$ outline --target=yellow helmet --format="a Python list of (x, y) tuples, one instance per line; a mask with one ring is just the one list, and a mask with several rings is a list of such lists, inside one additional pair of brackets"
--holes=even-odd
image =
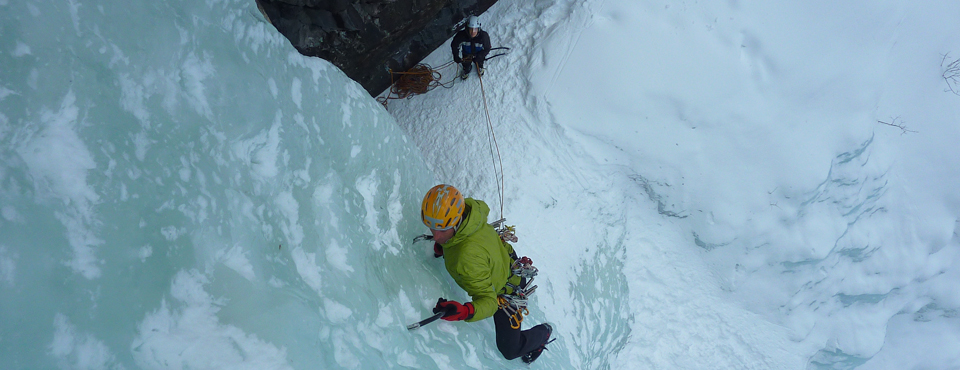
[(459, 223), (464, 210), (464, 198), (459, 190), (449, 185), (441, 184), (430, 189), (426, 194), (423, 200), (421, 211), (422, 221), (428, 228), (439, 231), (451, 229)]

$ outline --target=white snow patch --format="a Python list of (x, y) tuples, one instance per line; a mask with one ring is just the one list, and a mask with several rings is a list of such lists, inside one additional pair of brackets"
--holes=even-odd
[(16, 259), (18, 258), (17, 253), (9, 252), (6, 246), (0, 245), (0, 281), (9, 287), (13, 287), (15, 285), (16, 271)]
[(217, 251), (216, 260), (220, 261), (227, 267), (236, 272), (249, 281), (253, 282), (256, 278), (252, 265), (247, 257), (246, 253), (238, 244), (228, 249)]
[[(140, 123), (142, 128), (145, 130), (150, 128), (150, 112), (145, 103), (146, 97), (145, 88), (144, 84), (139, 83), (129, 76), (121, 73), (118, 77), (121, 95), (120, 100), (121, 107), (132, 114)], [(139, 144), (145, 144), (146, 137), (146, 133), (142, 131), (135, 136), (134, 143), (138, 145), (137, 150), (140, 151)], [(138, 154), (136, 158), (143, 160), (142, 155)]]
[(19, 41), (18, 41), (12, 53), (14, 57), (20, 57), (31, 54), (31, 50), (29, 46)]
[(177, 239), (181, 236), (181, 231), (175, 226), (170, 225), (162, 227), (160, 231), (163, 237), (168, 241), (173, 241)]
[(27, 3), (26, 5), (31, 16), (36, 17), (40, 17), (41, 13), (38, 7), (35, 5), (31, 3)]
[(87, 183), (87, 171), (97, 168), (91, 154), (76, 130), (79, 111), (76, 105), (76, 98), (72, 90), (64, 97), (58, 113), (45, 109), (41, 111), (39, 124), (30, 124), (31, 129), (40, 125), (38, 130), (29, 134), (17, 151), (27, 165), (38, 192), (46, 196), (59, 198), (69, 205), (73, 205), (80, 212), (89, 212), (88, 208), (100, 199), (95, 192)]
[(145, 131), (140, 131), (135, 135), (133, 140), (135, 148), (134, 150), (135, 156), (140, 162), (144, 161), (147, 152), (149, 148), (153, 141), (149, 139)]
[(394, 319), (392, 314), (392, 310), (386, 305), (382, 305), (379, 310), (375, 323), (378, 326), (382, 328), (386, 328), (394, 324)]
[(10, 95), (15, 94), (15, 92), (9, 89), (2, 86), (0, 86), (0, 101), (1, 101)]
[(352, 109), (349, 103), (345, 101), (345, 102), (341, 103), (342, 115), (342, 123), (344, 127), (352, 127)]
[(205, 80), (214, 77), (216, 72), (210, 57), (207, 55), (198, 56), (194, 53), (190, 53), (184, 61), (180, 71), (181, 81), (189, 105), (200, 115), (212, 120), (213, 116), (211, 108), (207, 102)]
[(334, 349), (333, 351), (335, 360), (340, 367), (346, 369), (355, 369), (360, 368), (361, 362), (353, 352), (352, 349), (360, 347), (357, 338), (356, 339), (357, 334), (353, 332), (347, 332), (341, 329), (339, 329), (334, 331), (331, 340)]
[(5, 205), (0, 208), (0, 215), (6, 220), (12, 222), (19, 222), (17, 223), (23, 222), (23, 218), (13, 206)]
[(54, 318), (54, 328), (53, 341), (48, 347), (51, 355), (57, 359), (58, 366), (63, 369), (123, 369), (122, 365), (115, 363), (115, 355), (104, 343), (92, 335), (78, 332), (76, 328), (64, 314), (57, 313)]
[(379, 213), (376, 209), (376, 203), (379, 192), (379, 178), (374, 168), (369, 175), (357, 177), (355, 186), (359, 194), (363, 197), (364, 209), (364, 221), (370, 234), (374, 236), (370, 246), (375, 250), (379, 251), (382, 247), (381, 238), (382, 231), (378, 225), (378, 221)]
[(293, 78), (291, 84), (291, 96), (294, 103), (298, 109), (302, 109), (302, 90), (301, 92), (302, 84), (300, 78)]
[(78, 36), (80, 35), (80, 27), (79, 25), (80, 21), (79, 12), (79, 8), (82, 6), (74, 0), (67, 0), (67, 7), (69, 10), (74, 29)]
[(141, 262), (145, 262), (148, 257), (152, 256), (153, 250), (152, 246), (148, 245), (145, 245), (138, 249), (138, 257), (140, 258)]
[(286, 358), (286, 350), (260, 339), (255, 335), (246, 333), (236, 326), (220, 324), (217, 315), (224, 301), (213, 297), (203, 289), (209, 282), (207, 277), (194, 270), (177, 272), (171, 287), (172, 302), (162, 301), (159, 309), (147, 314), (138, 326), (138, 333), (130, 348), (138, 367), (152, 369), (188, 369), (208, 368), (213, 369), (292, 369)]
[(422, 368), (425, 367), (417, 361), (417, 357), (407, 351), (403, 351), (397, 355), (397, 364), (404, 367), (409, 368)]
[(27, 124), (25, 138), (16, 151), (27, 165), (38, 197), (59, 199), (63, 202), (64, 210), (56, 212), (57, 218), (61, 221), (66, 229), (66, 235), (73, 252), (73, 259), (65, 264), (88, 279), (94, 279), (100, 276), (101, 271), (95, 256), (95, 247), (103, 243), (91, 228), (98, 223), (93, 209), (99, 198), (93, 188), (87, 184), (87, 171), (96, 168), (96, 163), (75, 129), (79, 113), (74, 93), (70, 91), (64, 98), (58, 112), (42, 110), (40, 116), (40, 123)]
[(325, 182), (315, 188), (313, 195), (314, 201), (319, 205), (326, 205), (332, 203), (333, 195), (336, 190), (336, 186), (329, 182)]
[(346, 306), (340, 303), (324, 297), (323, 302), (323, 308), (325, 316), (329, 321), (335, 324), (342, 323), (352, 315), (352, 310)]
[(330, 264), (335, 268), (345, 272), (353, 272), (354, 270), (348, 263), (348, 249), (340, 246), (336, 239), (331, 238), (329, 243), (324, 248), (327, 261)]
[(401, 185), (403, 182), (399, 170), (395, 170), (393, 176), (394, 186), (386, 201), (387, 203), (387, 215), (391, 224), (384, 236), (384, 242), (390, 251), (395, 255), (399, 253), (398, 248), (401, 244), (398, 226), (403, 218), (403, 205), (401, 201)]
[(185, 156), (181, 156), (180, 159), (181, 163), (181, 167), (178, 171), (178, 174), (182, 182), (189, 182), (191, 177), (190, 163), (188, 161)]
[(316, 253), (306, 253), (301, 246), (297, 246), (292, 250), (291, 255), (297, 269), (298, 273), (306, 284), (319, 294), (322, 295), (322, 279), (321, 270), (316, 261)]
[(271, 276), (268, 280), (268, 284), (276, 288), (282, 288), (287, 285), (287, 284), (280, 279), (275, 276)]
[(271, 77), (267, 80), (268, 88), (271, 94), (275, 99), (278, 98), (279, 90), (277, 86), (277, 84), (273, 77)]
[(271, 178), (275, 176), (280, 172), (277, 163), (280, 150), (280, 129), (282, 116), (282, 112), (278, 111), (275, 116), (274, 122), (270, 129), (261, 131), (259, 134), (249, 139), (239, 141), (233, 145), (233, 153), (236, 158), (250, 164), (251, 168), (251, 173), (260, 178)]
[(275, 200), (275, 206), (286, 219), (281, 221), (280, 227), (290, 244), (294, 246), (299, 245), (303, 241), (304, 235), (303, 229), (299, 223), (299, 204), (295, 199), (291, 191), (285, 191), (278, 194)]

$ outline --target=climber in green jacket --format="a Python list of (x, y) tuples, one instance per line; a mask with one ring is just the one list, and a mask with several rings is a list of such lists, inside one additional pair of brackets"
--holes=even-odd
[(440, 298), (434, 309), (434, 313), (444, 312), (443, 320), (475, 322), (493, 316), (495, 325), (498, 349), (506, 359), (510, 360), (523, 356), (523, 362), (531, 363), (542, 353), (552, 333), (552, 325), (544, 323), (521, 331), (519, 322), (511, 317), (498, 300), (498, 296), (513, 294), (515, 287), (524, 287), (525, 281), (513, 273), (512, 267), (517, 258), (512, 245), (504, 241), (493, 227), (487, 223), (489, 208), (483, 201), (466, 198), (453, 186), (440, 184), (427, 191), (422, 203), (422, 219), (433, 235), (435, 257), (443, 257), (446, 269), (457, 284), (469, 294), (473, 301), (464, 304)]

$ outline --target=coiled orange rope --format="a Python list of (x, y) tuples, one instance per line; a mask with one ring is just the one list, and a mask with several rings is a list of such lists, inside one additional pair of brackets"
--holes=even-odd
[[(395, 72), (391, 70), (391, 85), (390, 92), (385, 96), (376, 99), (386, 107), (389, 99), (405, 99), (419, 94), (423, 94), (439, 86), (448, 87), (452, 85), (453, 80), (443, 83), (441, 82), (442, 74), (438, 71), (453, 64), (453, 62), (449, 62), (435, 69), (426, 64), (418, 64), (406, 72)], [(400, 76), (394, 81), (395, 75)]]

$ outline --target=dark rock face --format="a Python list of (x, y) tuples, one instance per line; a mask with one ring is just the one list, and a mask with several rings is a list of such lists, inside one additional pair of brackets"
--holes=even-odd
[(494, 4), (497, 0), (257, 0), (258, 6), (271, 23), (284, 35), (301, 54), (319, 57), (329, 61), (341, 69), (348, 76), (359, 83), (374, 97), (389, 87), (391, 82), (389, 70), (406, 71), (412, 67), (455, 34), (466, 17), (472, 14), (480, 14)]

